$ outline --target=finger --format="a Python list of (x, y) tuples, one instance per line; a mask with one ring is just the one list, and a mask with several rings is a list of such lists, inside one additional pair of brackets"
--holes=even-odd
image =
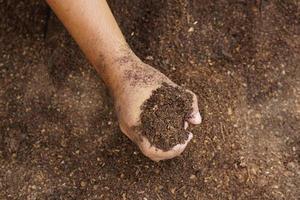
[(143, 141), (141, 145), (139, 145), (140, 148), (144, 155), (150, 158), (151, 160), (156, 161), (165, 160), (173, 158), (180, 155), (184, 150), (189, 142), (193, 137), (193, 134), (189, 132), (189, 134), (188, 138), (185, 142), (184, 144), (178, 144), (176, 145), (171, 149), (167, 151), (163, 151), (155, 146), (150, 144), (147, 138), (143, 137)]
[(184, 129), (185, 131), (188, 127), (188, 122), (186, 121), (184, 121)]
[(124, 127), (121, 123), (119, 125), (121, 132), (125, 134), (129, 139), (135, 143), (137, 143), (137, 137), (133, 136), (135, 135), (130, 133), (132, 132), (126, 128), (125, 129), (125, 125)]
[(193, 137), (193, 134), (191, 132), (187, 132), (189, 133), (188, 138), (185, 142), (184, 144), (178, 144), (173, 147), (172, 150), (175, 150), (177, 152), (181, 152), (178, 154), (181, 154), (186, 147), (189, 142), (190, 142)]
[(187, 117), (187, 121), (193, 124), (200, 124), (202, 122), (202, 118), (199, 111), (198, 104), (197, 96), (192, 92), (188, 90), (186, 91), (190, 92), (193, 96), (192, 110), (191, 112)]

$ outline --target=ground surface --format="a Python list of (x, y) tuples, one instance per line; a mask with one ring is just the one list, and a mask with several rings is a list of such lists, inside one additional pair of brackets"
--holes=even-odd
[(46, 7), (43, 1), (0, 1), (0, 175), (0, 199), (188, 199), (297, 199), (300, 195), (300, 173), (299, 169), (300, 133), (300, 6), (299, 0), (262, 0), (258, 1), (234, 0), (219, 0), (162, 1), (156, 0), (147, 1), (131, 0), (121, 1), (113, 0), (110, 4), (132, 48), (144, 61), (154, 66), (179, 84), (187, 87), (198, 95), (200, 108), (204, 118), (202, 125), (193, 128), (194, 138), (182, 156), (169, 161), (154, 163), (144, 157), (132, 143), (120, 132), (113, 110), (113, 106), (104, 85), (56, 18), (51, 14), (47, 26)]

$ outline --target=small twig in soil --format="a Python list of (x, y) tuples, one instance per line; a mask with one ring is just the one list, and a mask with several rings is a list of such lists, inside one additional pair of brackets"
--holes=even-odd
[(158, 193), (156, 194), (159, 200), (162, 200), (159, 194)]
[(251, 177), (251, 173), (249, 172), (249, 168), (247, 166), (247, 178), (246, 182), (248, 182), (250, 179), (250, 181), (253, 185), (253, 181)]
[(223, 125), (221, 121), (220, 123), (220, 127), (223, 141), (225, 141), (224, 131), (223, 130)]
[(206, 137), (210, 142), (211, 145), (215, 153), (216, 151), (216, 149), (214, 145), (213, 144), (213, 140), (211, 138), (207, 137)]

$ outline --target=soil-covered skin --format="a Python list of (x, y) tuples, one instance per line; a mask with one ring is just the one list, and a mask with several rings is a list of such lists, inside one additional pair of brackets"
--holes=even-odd
[(183, 89), (166, 84), (168, 83), (163, 83), (162, 86), (155, 90), (147, 101), (142, 105), (141, 110), (142, 110), (141, 117), (141, 124), (138, 128), (141, 133), (149, 140), (150, 144), (160, 149), (165, 150), (169, 150), (173, 147), (178, 144), (184, 144), (188, 138), (189, 133), (184, 128), (184, 122), (186, 119), (187, 115), (191, 113), (192, 109), (192, 105), (193, 99), (192, 94), (188, 93)]
[(47, 23), (47, 9), (44, 1), (11, 1), (0, 1), (0, 192), (0, 199), (156, 199), (271, 199), (298, 199), (300, 184), (299, 159), (300, 151), (300, 19), (299, 1), (291, 0), (256, 1), (244, 0), (174, 0), (170, 1), (154, 0), (142, 1), (138, 0), (108, 1), (130, 45), (140, 58), (165, 74), (178, 84), (197, 93), (203, 121), (201, 125), (190, 127), (194, 137), (182, 155), (178, 158), (156, 163), (143, 156), (135, 145), (119, 130), (112, 103), (104, 85), (59, 21), (51, 14)]

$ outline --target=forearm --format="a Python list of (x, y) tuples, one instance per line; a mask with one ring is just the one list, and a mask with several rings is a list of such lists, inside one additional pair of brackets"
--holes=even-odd
[(109, 87), (113, 87), (114, 82), (118, 77), (120, 72), (116, 69), (113, 68), (113, 63), (122, 58), (133, 54), (129, 48), (109, 7), (105, 0), (47, 0), (48, 3), (76, 41), (88, 59), (95, 68)]

